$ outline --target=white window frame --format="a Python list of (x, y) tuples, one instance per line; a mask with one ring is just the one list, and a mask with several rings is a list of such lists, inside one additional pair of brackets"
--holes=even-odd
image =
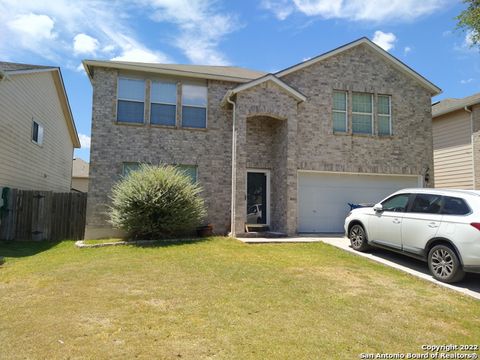
[[(32, 118), (31, 137), (31, 141), (35, 144), (39, 145), (39, 146), (43, 145), (44, 135), (44, 128), (38, 120), (34, 118), (33, 120)], [(37, 140), (34, 140), (34, 124), (37, 124), (38, 128), (37, 136)]]
[[(344, 113), (345, 115), (345, 131), (336, 131), (333, 125), (333, 132), (336, 133), (348, 133), (348, 91), (344, 90), (334, 90), (332, 95), (332, 99), (333, 101), (333, 97), (336, 92), (345, 94), (345, 110), (337, 110), (333, 109), (333, 103), (332, 106), (332, 114), (335, 113)], [(332, 116), (332, 123), (333, 121), (333, 114)]]
[[(353, 127), (353, 115), (370, 115), (371, 117), (371, 131), (370, 135), (373, 135), (375, 130), (374, 127), (374, 116), (375, 112), (374, 95), (373, 93), (361, 92), (352, 92), (352, 134), (357, 135), (367, 135), (369, 134), (365, 133), (354, 132)], [(353, 110), (353, 100), (354, 94), (366, 94), (370, 95), (371, 99), (372, 108), (371, 113), (355, 112)]]
[(378, 128), (377, 131), (378, 135), (381, 136), (391, 136), (393, 135), (392, 128), (392, 97), (391, 95), (383, 94), (378, 94), (377, 97), (377, 103), (379, 97), (387, 97), (389, 100), (389, 114), (387, 115), (385, 114), (379, 114), (378, 111), (378, 103), (377, 106), (377, 120), (379, 120), (380, 116), (385, 117), (387, 117), (388, 115), (389, 120), (389, 134), (382, 134), (378, 133)]
[[(147, 97), (146, 88), (146, 79), (142, 78), (138, 78), (130, 76), (118, 76), (117, 79), (117, 91), (116, 96), (117, 94), (115, 121), (115, 123), (120, 124), (131, 124), (144, 125), (146, 121), (145, 116), (145, 108)], [(137, 122), (119, 121), (118, 118), (118, 107), (119, 101), (125, 101), (142, 103), (144, 104), (143, 113), (143, 122)], [(138, 81), (140, 80), (144, 82), (144, 99), (143, 101), (139, 101), (135, 99), (121, 98), (120, 99), (119, 93), (119, 89), (120, 79), (130, 80), (134, 80)]]
[[(177, 83), (176, 83), (172, 81), (168, 81), (156, 79), (152, 79), (150, 82), (150, 115), (149, 113), (150, 119), (150, 124), (156, 126), (163, 126), (174, 127), (177, 125), (178, 103), (178, 98)], [(151, 122), (152, 112), (152, 108), (151, 104), (168, 105), (174, 105), (175, 107), (175, 120), (173, 125), (158, 124), (154, 124)], [(159, 102), (153, 101), (151, 96), (152, 92), (153, 85), (155, 82), (159, 83), (163, 83), (174, 84), (176, 89), (175, 96), (175, 103)]]
[[(195, 129), (200, 130), (209, 128), (208, 127), (208, 109), (209, 91), (208, 82), (206, 83), (192, 83), (188, 82), (186, 83), (182, 83), (181, 86), (181, 104), (180, 104), (182, 108), (181, 119), (181, 126), (185, 128), (191, 129)], [(200, 86), (204, 86), (206, 88), (207, 94), (206, 101), (206, 105), (204, 106), (192, 105), (185, 105), (184, 102), (183, 89), (184, 85)], [(205, 108), (205, 117), (206, 115), (205, 123), (205, 127), (203, 128), (191, 127), (187, 126), (183, 126), (183, 107), (185, 106), (190, 107), (201, 108)]]

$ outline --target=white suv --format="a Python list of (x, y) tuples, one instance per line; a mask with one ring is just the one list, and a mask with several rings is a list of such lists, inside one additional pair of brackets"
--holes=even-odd
[(348, 214), (345, 223), (345, 230), (351, 242), (352, 248), (359, 251), (366, 251), (370, 246), (378, 247), (402, 253), (426, 261), (433, 276), (440, 281), (451, 283), (462, 280), (466, 272), (473, 272), (480, 273), (480, 191), (431, 189), (404, 189), (393, 194), (372, 207), (355, 209)]

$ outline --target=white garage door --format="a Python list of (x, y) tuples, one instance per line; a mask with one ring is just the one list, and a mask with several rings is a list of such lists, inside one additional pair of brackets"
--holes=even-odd
[(343, 226), (346, 215), (350, 209), (348, 203), (377, 203), (391, 193), (404, 188), (420, 186), (418, 176), (412, 176), (361, 175), (340, 173), (320, 173), (298, 172), (298, 179), (298, 231), (310, 233), (321, 232), (343, 232)]

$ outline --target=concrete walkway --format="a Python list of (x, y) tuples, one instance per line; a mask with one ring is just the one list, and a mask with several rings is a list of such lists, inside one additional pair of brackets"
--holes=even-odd
[(464, 280), (458, 283), (452, 284), (443, 283), (435, 279), (430, 275), (428, 267), (426, 263), (406, 256), (379, 249), (373, 249), (365, 253), (358, 252), (351, 248), (349, 240), (345, 237), (341, 235), (330, 235), (320, 236), (316, 235), (308, 235), (295, 237), (274, 239), (264, 238), (239, 238), (240, 241), (253, 244), (266, 243), (299, 243), (322, 242), (339, 248), (359, 256), (365, 257), (369, 259), (400, 270), (420, 278), (480, 300), (480, 274), (467, 274)]

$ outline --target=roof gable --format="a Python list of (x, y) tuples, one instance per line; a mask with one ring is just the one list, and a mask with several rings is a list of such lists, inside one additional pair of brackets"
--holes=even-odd
[(405, 64), (389, 53), (365, 37), (364, 37), (357, 40), (320, 55), (308, 60), (292, 66), (278, 72), (274, 74), (279, 78), (300, 70), (304, 68), (339, 54), (352, 48), (357, 46), (364, 45), (375, 51), (377, 53), (386, 61), (405, 74), (413, 78), (431, 92), (432, 96), (440, 94), (442, 90)]
[(251, 88), (267, 82), (272, 82), (279, 86), (280, 88), (291, 96), (295, 98), (298, 102), (302, 102), (306, 100), (306, 96), (297, 90), (287, 84), (281, 80), (273, 74), (267, 74), (266, 76), (256, 79), (244, 84), (240, 85), (233, 89), (228, 91), (224, 97), (222, 103), (226, 102), (228, 98), (240, 92)]
[(10, 63), (0, 63), (1, 67), (3, 68), (2, 72), (6, 78), (17, 75), (31, 74), (48, 72), (52, 73), (54, 83), (60, 102), (70, 135), (73, 144), (75, 148), (80, 148), (81, 146), (71, 109), (61, 73), (60, 68), (56, 67), (39, 66), (31, 65), (26, 65)]

